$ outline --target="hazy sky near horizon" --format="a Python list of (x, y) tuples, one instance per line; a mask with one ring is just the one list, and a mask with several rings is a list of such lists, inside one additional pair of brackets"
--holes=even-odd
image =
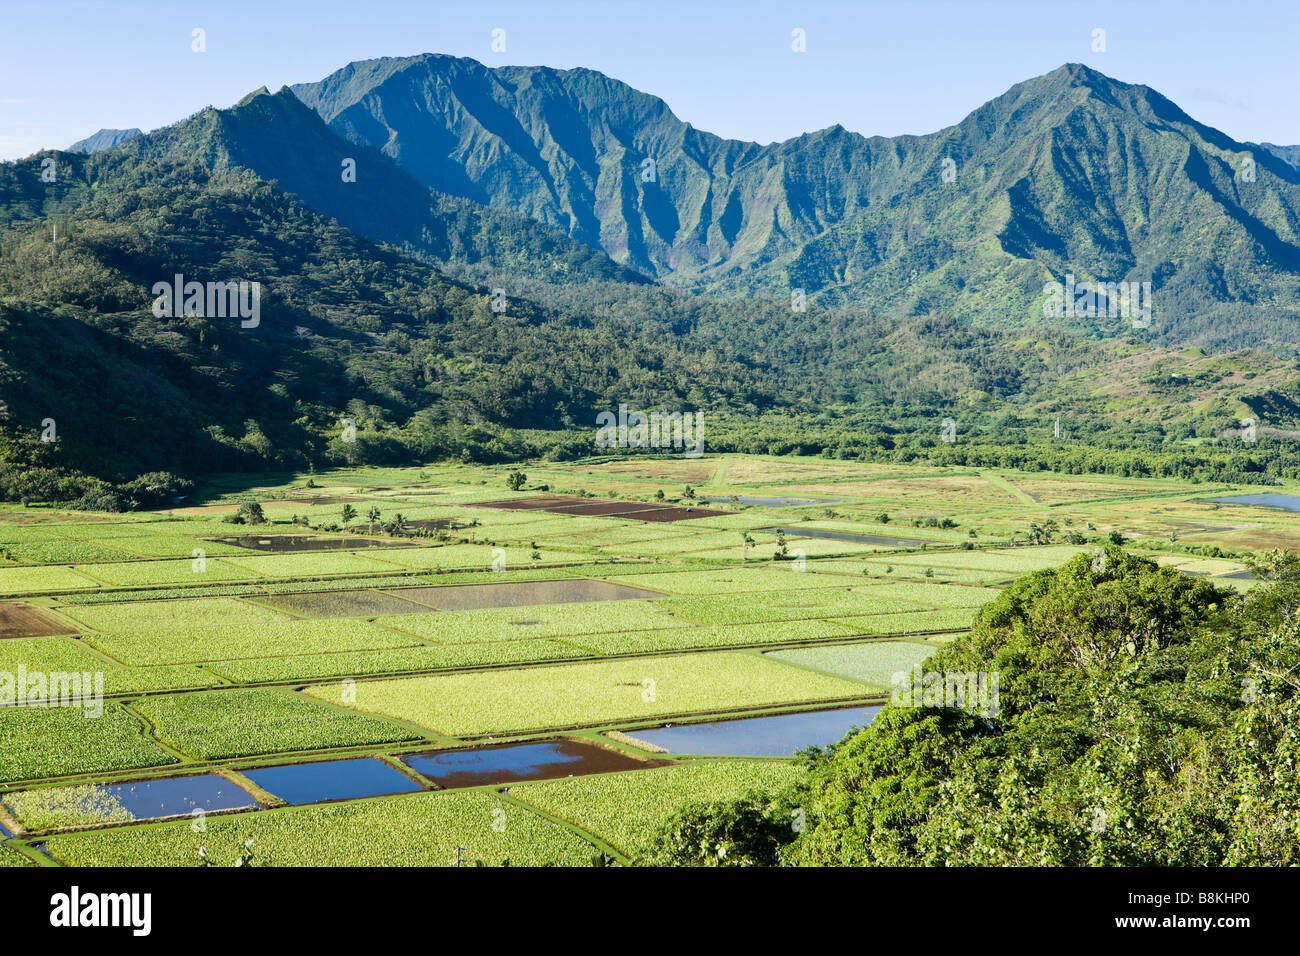
[[(1290, 0), (1229, 4), (1204, 0), (860, 0), (688, 0), (471, 0), (388, 0), (293, 2), (230, 0), (220, 2), (5, 0), (0, 15), (0, 160), (25, 156), (43, 148), (63, 148), (101, 128), (158, 128), (209, 106), (228, 107), (252, 89), (318, 80), (353, 60), (434, 52), (472, 57), (489, 65), (519, 64), (594, 68), (664, 99), (678, 117), (721, 136), (769, 143), (837, 124), (870, 136), (931, 132), (953, 124), (1015, 83), (1070, 62), (1082, 62), (1118, 79), (1155, 87), (1194, 117), (1239, 140), (1300, 145), (1300, 3)], [(807, 52), (792, 51), (792, 30), (805, 30)], [(192, 51), (193, 29), (205, 30), (206, 53)], [(505, 52), (492, 51), (492, 30), (505, 29)], [(1093, 50), (1095, 29), (1105, 30), (1105, 52)]]

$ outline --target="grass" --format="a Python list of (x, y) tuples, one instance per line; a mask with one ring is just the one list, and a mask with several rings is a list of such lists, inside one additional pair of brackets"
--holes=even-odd
[(423, 639), (447, 643), (461, 643), (561, 637), (594, 632), (621, 632), (668, 627), (689, 623), (674, 615), (671, 609), (650, 601), (607, 601), (398, 615), (376, 619), (378, 623), (409, 632)]
[(802, 772), (797, 766), (784, 762), (731, 760), (696, 760), (669, 767), (623, 773), (595, 775), (513, 786), (510, 794), (522, 801), (575, 824), (605, 840), (630, 858), (643, 854), (658, 827), (676, 809), (691, 801), (732, 799), (752, 790), (775, 791), (795, 782)]
[[(545, 667), (358, 682), (355, 707), (363, 711), (383, 714), (453, 736), (562, 728), (767, 705), (859, 697), (869, 692), (862, 684), (785, 665), (751, 653), (727, 651), (712, 653), (558, 665)], [(337, 688), (312, 686), (306, 693), (326, 699), (338, 699)]]
[(892, 686), (893, 675), (898, 672), (911, 672), (912, 668), (930, 656), (937, 648), (920, 644), (890, 641), (873, 641), (865, 643), (777, 650), (768, 652), (770, 657), (827, 673), (850, 678), (887, 690)]
[(200, 563), (192, 559), (142, 561), (138, 562), (80, 565), (76, 570), (109, 586), (137, 586), (174, 584), (187, 585), (200, 585), (219, 582), (248, 580), (256, 576), (245, 569), (228, 565), (219, 559), (208, 557)]
[(60, 591), (93, 589), (100, 586), (97, 581), (68, 567), (48, 566), (0, 568), (0, 596), (18, 596)]
[(211, 686), (218, 682), (216, 678), (192, 665), (141, 667), (128, 667), (106, 659), (90, 650), (83, 643), (64, 637), (42, 637), (0, 641), (0, 672), (17, 673), (20, 666), (29, 673), (40, 671), (47, 673), (53, 672), (102, 673), (104, 677), (104, 694), (111, 694)]
[(519, 640), (446, 646), (402, 648), (376, 651), (302, 655), (291, 657), (263, 657), (225, 661), (210, 665), (214, 671), (240, 682), (306, 681), (332, 677), (358, 677), (379, 674), (562, 660), (592, 656), (590, 651), (564, 643), (548, 640)]
[(135, 708), (153, 724), (158, 737), (192, 757), (205, 760), (421, 739), (419, 733), (396, 724), (321, 704), (300, 695), (264, 689), (241, 689), (147, 698), (136, 702)]
[(836, 622), (802, 620), (767, 624), (750, 624), (680, 628), (574, 635), (567, 642), (587, 648), (599, 655), (613, 655), (785, 643), (847, 636), (855, 629)]
[(283, 655), (383, 649), (417, 645), (418, 639), (371, 622), (355, 619), (300, 620), (245, 602), (227, 598), (77, 607), (69, 612), (85, 624), (105, 631), (83, 633), (83, 640), (113, 658), (131, 665), (164, 665), (267, 656), (269, 651)]
[(214, 866), (232, 866), (250, 838), (256, 866), (451, 866), (459, 846), (466, 865), (478, 860), (495, 867), (508, 858), (512, 866), (587, 865), (598, 850), (579, 835), (528, 810), (502, 800), (489, 792), (472, 790), (446, 793), (420, 793), (334, 804), (208, 818), (205, 833), (192, 833), (189, 821), (168, 822), (100, 831), (52, 836), (46, 842), (47, 851), (57, 859), (74, 866), (195, 866), (201, 846)]
[(743, 568), (655, 573), (607, 575), (607, 579), (623, 584), (663, 590), (682, 595), (715, 595), (806, 588), (843, 587), (846, 583), (824, 575), (820, 576), (791, 572), (792, 564), (786, 563)]
[(141, 724), (113, 702), (105, 702), (101, 717), (89, 717), (83, 709), (0, 708), (0, 783), (85, 773), (160, 766), (175, 763), (175, 759), (152, 744), (143, 736)]
[(926, 605), (915, 600), (900, 599), (889, 589), (894, 586), (871, 583), (853, 588), (831, 588), (765, 592), (760, 601), (749, 595), (730, 595), (702, 598), (679, 599), (662, 603), (683, 617), (705, 624), (721, 625), (728, 624), (774, 622), (801, 619), (816, 619), (868, 614), (889, 614), (926, 609)]

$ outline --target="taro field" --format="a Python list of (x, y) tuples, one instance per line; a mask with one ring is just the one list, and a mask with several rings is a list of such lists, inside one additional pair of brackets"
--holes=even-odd
[(1020, 576), (1058, 565), (1116, 536), (1159, 562), (1243, 589), (1253, 585), (1242, 559), (1252, 551), (1300, 545), (1284, 488), (1268, 506), (1230, 501), (1246, 490), (1203, 484), (751, 456), (688, 460), (645, 457), (528, 465), (524, 487), (510, 490), (506, 467), (438, 466), (210, 480), (199, 496), (162, 512), (93, 515), (8, 505), (0, 513), (0, 864), (7, 866), (169, 866), (228, 865), (250, 854), (254, 865), (574, 865), (636, 862), (675, 807), (797, 782), (796, 749), (832, 745), (888, 703), (892, 681), (968, 628), (980, 609)]

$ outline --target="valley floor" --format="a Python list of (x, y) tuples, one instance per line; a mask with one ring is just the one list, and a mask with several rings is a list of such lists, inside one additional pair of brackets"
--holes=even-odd
[[(1285, 509), (1213, 501), (1261, 490), (1186, 482), (839, 462), (828, 459), (729, 456), (694, 459), (633, 458), (529, 465), (522, 490), (507, 490), (508, 469), (453, 465), (210, 479), (202, 498), (166, 511), (113, 516), (7, 506), (0, 513), (0, 800), (0, 865), (199, 865), (227, 865), (250, 852), (255, 865), (589, 864), (596, 857), (633, 861), (671, 810), (690, 800), (726, 798), (795, 778), (794, 748), (833, 742), (888, 701), (892, 680), (969, 626), (973, 615), (1009, 582), (1122, 535), (1134, 551), (1237, 589), (1253, 586), (1240, 558), (1250, 551), (1300, 547), (1300, 523)], [(240, 526), (223, 520), (256, 499), (268, 523)]]

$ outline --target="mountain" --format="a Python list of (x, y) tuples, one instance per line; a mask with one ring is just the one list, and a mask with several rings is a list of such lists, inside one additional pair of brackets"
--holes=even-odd
[[(967, 218), (991, 215), (980, 202), (1007, 212), (993, 247), (898, 241), (796, 310), (771, 261), (731, 262), (728, 282), (663, 270), (660, 282), (519, 208), (433, 189), (399, 156), (351, 139), (291, 91), (262, 88), (228, 109), (205, 109), (175, 124), (93, 153), (48, 151), (0, 166), (0, 499), (69, 500), (105, 508), (165, 499), (181, 477), (217, 470), (254, 472), (341, 462), (407, 462), (449, 457), (495, 462), (592, 455), (595, 415), (619, 406), (706, 411), (710, 450), (1168, 475), (1259, 481), (1300, 473), (1300, 455), (1276, 446), (1300, 425), (1300, 366), (1261, 349), (1220, 354), (1166, 348), (1134, 335), (996, 321), (944, 307), (938, 295), (964, 256), (987, 256), (990, 272), (954, 282), (971, 301), (1016, 301), (996, 250), (1018, 241), (1017, 270), (1037, 269), (1051, 250), (1049, 220), (1070, 214), (1086, 234), (1107, 237), (1105, 216), (1049, 203), (1036, 229), (1016, 217), (994, 183), (948, 198)], [(934, 145), (918, 139), (896, 152), (836, 130), (771, 147), (737, 147), (691, 132), (737, 184), (780, 150), (786, 178), (818, 182), (803, 193), (807, 220), (902, 216), (933, 197), (882, 201)], [(174, 314), (157, 308), (156, 285), (181, 274), (186, 281), (258, 283), (261, 315), (252, 328), (222, 314)], [(934, 283), (935, 299), (922, 310), (853, 298), (924, 253), (936, 260), (916, 281)], [(844, 254), (852, 229), (841, 223), (804, 242), (799, 261)], [(967, 121), (992, 135), (1044, 106), (1032, 97)], [(1259, 450), (1223, 439), (1247, 413), (1261, 417)], [(948, 416), (959, 422), (960, 446), (940, 445), (935, 424)], [(938, 211), (915, 219), (915, 231), (959, 230)], [(1149, 189), (1142, 206), (1166, 217), (1174, 199)], [(1069, 446), (1048, 441), (1055, 416), (1069, 418)], [(592, 127), (619, 127), (592, 92)], [(672, 117), (641, 96), (635, 108), (667, 125)], [(604, 100), (617, 100), (617, 86), (587, 71)], [(355, 443), (339, 437), (344, 417), (358, 424)], [(40, 440), (46, 419), (57, 422), (58, 442)], [(356, 90), (375, 79), (376, 67), (362, 64)], [(822, 142), (820, 175), (810, 173), (815, 141)], [(825, 198), (836, 178), (846, 184), (833, 204)], [(1022, 184), (1019, 211), (1038, 200)], [(346, 83), (327, 91), (342, 102), (353, 87)], [(879, 175), (846, 175), (869, 161)], [(512, 161), (502, 152), (498, 173), (508, 179)]]
[(1275, 156), (1281, 159), (1289, 165), (1296, 168), (1300, 168), (1300, 145), (1284, 146), (1280, 146), (1270, 143), (1264, 142), (1259, 145)]
[(103, 128), (90, 136), (75, 143), (67, 148), (66, 152), (87, 154), (109, 149), (126, 141), (142, 135), (142, 131), (138, 128), (124, 129), (111, 129)]
[[(290, 87), (343, 137), (385, 152), (423, 184), (443, 192), (522, 212), (663, 281), (696, 292), (789, 295), (794, 288), (829, 301), (857, 302), (885, 315), (943, 314), (982, 324), (1015, 327), (1044, 322), (1045, 283), (1052, 281), (1150, 282), (1155, 316), (1147, 337), (1166, 342), (1217, 345), (1291, 344), (1300, 333), (1300, 172), (1268, 148), (1239, 143), (1195, 121), (1154, 89), (1122, 83), (1075, 63), (1015, 86), (953, 127), (923, 136), (866, 137), (837, 126), (769, 146), (724, 139), (682, 123), (663, 101), (591, 70), (487, 66), (470, 59), (428, 55), (353, 63), (319, 82)], [(1060, 326), (1110, 335), (1131, 323), (1103, 316), (1063, 320)]]
[(352, 144), (333, 133), (321, 119), (286, 89), (272, 95), (263, 87), (227, 110), (207, 109), (182, 123), (158, 131), (134, 145), (137, 156), (165, 154), (177, 159), (192, 158), (211, 169), (246, 168), (294, 195), (310, 207), (369, 239), (394, 244), (447, 265), (469, 266), (491, 262), (491, 276), (500, 282), (520, 272), (549, 275), (554, 281), (605, 280), (645, 283), (644, 275), (614, 263), (604, 253), (544, 227), (517, 212), (486, 207), (473, 202), (432, 192), (378, 151)]

